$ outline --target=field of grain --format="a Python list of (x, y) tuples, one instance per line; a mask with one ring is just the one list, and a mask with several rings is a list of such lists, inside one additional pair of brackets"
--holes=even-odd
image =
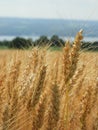
[(73, 47), (71, 48), (68, 40), (66, 44), (62, 51), (50, 51), (46, 48), (40, 49), (36, 47), (31, 50), (0, 50), (0, 130), (98, 130), (98, 52), (84, 52), (80, 50), (80, 46), (82, 38), (82, 32), (79, 32), (76, 36)]

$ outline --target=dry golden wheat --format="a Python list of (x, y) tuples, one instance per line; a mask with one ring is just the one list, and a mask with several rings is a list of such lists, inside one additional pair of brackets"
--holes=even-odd
[(47, 47), (43, 49), (38, 48), (34, 48), (31, 50), (12, 50), (0, 51), (0, 130), (98, 130), (98, 52), (80, 52), (81, 41), (83, 37), (81, 31), (77, 33), (75, 38), (74, 43), (72, 47), (70, 45), (70, 41), (66, 42), (65, 46), (61, 52), (51, 52), (47, 50)]

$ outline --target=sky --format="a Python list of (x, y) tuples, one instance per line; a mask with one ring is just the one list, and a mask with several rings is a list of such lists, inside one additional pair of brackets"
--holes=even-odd
[(0, 17), (12, 17), (29, 18), (54, 18), (67, 19), (75, 19), (92, 20), (98, 20), (98, 0), (0, 0)]

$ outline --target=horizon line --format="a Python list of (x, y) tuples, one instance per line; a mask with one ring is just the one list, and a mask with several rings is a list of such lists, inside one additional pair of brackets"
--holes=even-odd
[(89, 20), (85, 19), (76, 19), (62, 18), (46, 18), (38, 17), (40, 18), (36, 17), (38, 18), (34, 17), (24, 17), (10, 16), (0, 16), (0, 18), (4, 18), (13, 19), (21, 19), (34, 20), (34, 19), (39, 20), (66, 20), (79, 21), (98, 21), (97, 19), (87, 19)]

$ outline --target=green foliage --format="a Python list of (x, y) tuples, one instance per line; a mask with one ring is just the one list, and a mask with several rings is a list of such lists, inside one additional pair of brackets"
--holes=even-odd
[(58, 35), (53, 35), (50, 40), (50, 41), (52, 44), (52, 46), (59, 46), (59, 47), (64, 45), (64, 41), (57, 36)]
[(49, 40), (46, 36), (42, 36), (34, 42), (35, 47), (36, 45), (40, 46), (47, 45), (49, 44)]
[(8, 48), (10, 45), (10, 41), (4, 40), (5, 41), (0, 41), (0, 46), (1, 48), (4, 47)]
[[(48, 40), (47, 36), (42, 36), (38, 39), (34, 41), (31, 39), (27, 39), (19, 37), (17, 37), (11, 41), (3, 40), (5, 41), (0, 41), (0, 49), (12, 48), (13, 49), (25, 49), (32, 48), (34, 46), (38, 46), (42, 47), (48, 45), (50, 45), (50, 50), (52, 51), (57, 50), (55, 51), (60, 50), (61, 50), (65, 43), (65, 41), (64, 41), (56, 35), (54, 35), (49, 39)], [(82, 49), (85, 51), (89, 51), (87, 50), (94, 51), (98, 51), (98, 42), (96, 41), (92, 43), (93, 42), (87, 42), (83, 41), (81, 46), (81, 50)]]
[(81, 49), (84, 49), (85, 51), (89, 51), (87, 50), (92, 51), (98, 51), (98, 42), (96, 41), (94, 42), (82, 42)]
[(29, 48), (30, 45), (31, 47), (31, 42), (30, 41), (23, 38), (17, 37), (11, 41), (10, 48), (15, 48), (20, 49)]
[(61, 51), (62, 49), (62, 47), (54, 46), (53, 46), (48, 49), (51, 51)]

